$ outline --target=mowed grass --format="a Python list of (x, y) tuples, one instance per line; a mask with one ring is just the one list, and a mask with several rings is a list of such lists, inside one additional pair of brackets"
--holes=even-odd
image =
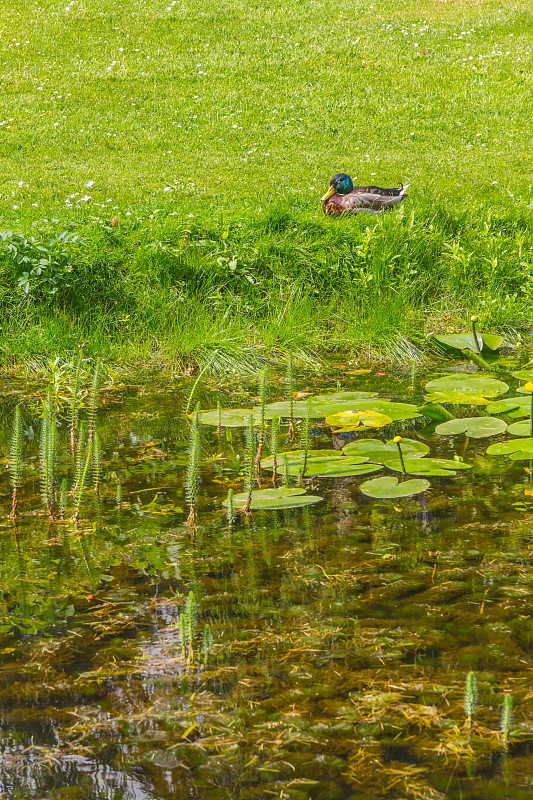
[[(81, 266), (71, 293), (47, 303), (35, 296), (25, 300), (16, 287), (16, 270), (4, 256), (3, 353), (24, 355), (73, 349), (76, 338), (89, 337), (95, 348), (117, 355), (175, 353), (186, 361), (224, 339), (238, 347), (349, 349), (352, 343), (377, 347), (395, 332), (414, 340), (431, 327), (454, 327), (462, 315), (480, 309), (489, 323), (527, 330), (530, 303), (532, 194), (533, 33), (530, 1), (436, 0), (429, 2), (279, 2), (119, 0), (43, 0), (5, 8), (0, 23), (2, 94), (0, 100), (0, 227), (32, 235), (37, 230), (76, 230), (85, 244), (75, 252)], [(333, 173), (346, 170), (357, 183), (387, 185), (411, 182), (410, 201), (386, 219), (324, 219), (318, 200)]]

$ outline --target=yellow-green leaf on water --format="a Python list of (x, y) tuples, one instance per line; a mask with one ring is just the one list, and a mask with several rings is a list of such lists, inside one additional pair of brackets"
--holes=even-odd
[(378, 412), (367, 410), (349, 410), (336, 413), (326, 417), (326, 423), (342, 432), (347, 431), (353, 431), (363, 427), (370, 428), (376, 428), (383, 427), (392, 423), (391, 417)]

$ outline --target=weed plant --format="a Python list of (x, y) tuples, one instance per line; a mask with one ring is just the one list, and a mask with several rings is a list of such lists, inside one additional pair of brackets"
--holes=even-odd
[(19, 406), (16, 406), (13, 418), (13, 425), (10, 450), (9, 465), (9, 470), (12, 492), (12, 500), (11, 517), (15, 518), (18, 513), (18, 491), (22, 484), (23, 468), (23, 442), (22, 419), (21, 411)]

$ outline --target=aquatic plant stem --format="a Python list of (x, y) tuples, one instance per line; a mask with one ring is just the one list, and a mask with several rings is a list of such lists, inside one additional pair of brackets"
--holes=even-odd
[(75, 461), (75, 431), (78, 418), (79, 404), (79, 390), (81, 371), (83, 360), (83, 350), (85, 343), (80, 345), (78, 358), (75, 375), (74, 384), (72, 392), (70, 419), (70, 437), (71, 453), (73, 461)]
[(16, 518), (18, 511), (18, 493), (22, 480), (22, 472), (23, 468), (22, 457), (23, 438), (22, 435), (22, 418), (20, 408), (18, 405), (15, 409), (13, 420), (13, 427), (10, 451), (10, 459), (9, 468), (12, 490), (12, 504), (10, 518)]
[(471, 317), (472, 329), (472, 333), (474, 341), (475, 350), (480, 357), (481, 351), (475, 328), (478, 318), (475, 314)]
[(199, 412), (200, 406), (197, 402), (192, 420), (189, 438), (189, 443), (188, 460), (186, 478), (186, 497), (189, 504), (189, 514), (186, 523), (190, 528), (195, 528), (197, 520), (196, 515), (196, 505), (199, 482), (200, 460), (200, 433)]
[(287, 375), (286, 381), (289, 406), (289, 426), (287, 440), (291, 443), (293, 442), (294, 434), (294, 407), (293, 384), (293, 363), (292, 352), (289, 352), (288, 356)]
[(260, 479), (260, 463), (265, 437), (265, 415), (266, 393), (267, 369), (265, 366), (260, 374), (260, 401), (261, 407), (260, 430), (258, 446), (255, 461), (255, 468), (258, 486), (261, 488)]
[(399, 436), (395, 436), (393, 442), (397, 445), (399, 457), (400, 462), (402, 471), (403, 474), (407, 474), (401, 448), (401, 443), (404, 437)]
[(302, 439), (302, 443), (304, 454), (302, 469), (300, 475), (300, 483), (305, 476), (307, 466), (309, 446), (309, 438), (310, 416), (310, 401), (308, 401), (306, 409), (306, 415), (305, 419)]

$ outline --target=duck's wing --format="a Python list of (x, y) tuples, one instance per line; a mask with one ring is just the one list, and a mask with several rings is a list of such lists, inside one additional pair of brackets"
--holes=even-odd
[(346, 209), (355, 211), (361, 209), (380, 211), (386, 208), (391, 208), (404, 200), (407, 196), (407, 190), (408, 186), (397, 188), (384, 188), (371, 186), (369, 187), (355, 187), (353, 191), (348, 195), (346, 195)]

